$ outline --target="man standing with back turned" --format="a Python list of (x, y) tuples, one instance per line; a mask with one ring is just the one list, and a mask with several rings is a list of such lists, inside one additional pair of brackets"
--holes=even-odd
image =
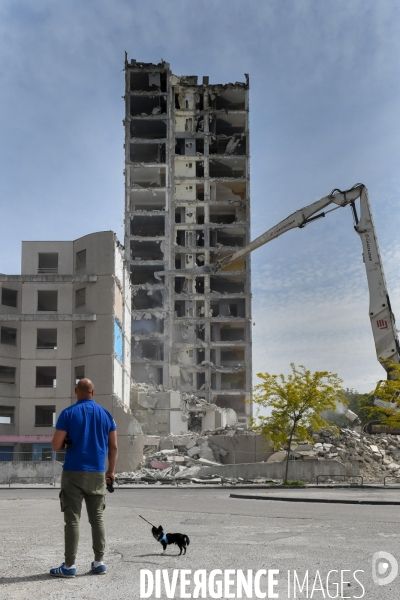
[[(114, 472), (118, 453), (116, 427), (112, 414), (94, 402), (94, 385), (89, 379), (85, 378), (79, 381), (75, 389), (77, 402), (60, 413), (52, 443), (53, 451), (62, 451), (66, 445), (66, 454), (61, 481), (60, 501), (65, 523), (64, 531), (65, 539), (65, 561), (61, 566), (50, 570), (50, 575), (67, 578), (75, 577), (76, 573), (75, 561), (79, 538), (79, 525), (83, 498), (85, 500), (89, 521), (91, 525), (94, 556), (94, 560), (91, 564), (91, 572), (95, 574), (106, 574), (106, 567), (103, 562), (105, 547), (105, 530), (103, 516), (105, 501), (106, 483), (112, 483), (115, 478)], [(108, 468), (105, 473), (105, 463), (108, 448)]]

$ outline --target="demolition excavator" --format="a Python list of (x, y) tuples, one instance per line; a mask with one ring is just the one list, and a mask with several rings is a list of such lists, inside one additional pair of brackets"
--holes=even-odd
[[(241, 249), (229, 255), (215, 261), (210, 270), (215, 273), (220, 270), (290, 230), (296, 228), (303, 228), (310, 223), (324, 217), (330, 212), (350, 205), (354, 222), (354, 229), (361, 239), (369, 291), (369, 314), (376, 351), (377, 358), (387, 373), (387, 378), (390, 379), (390, 363), (400, 363), (400, 349), (395, 322), (395, 318), (391, 307), (374, 225), (369, 202), (367, 188), (362, 184), (356, 184), (351, 189), (344, 191), (335, 189), (327, 196), (295, 212), (283, 220)], [(359, 199), (359, 215), (354, 203)], [(337, 205), (329, 210), (323, 210), (330, 205)]]

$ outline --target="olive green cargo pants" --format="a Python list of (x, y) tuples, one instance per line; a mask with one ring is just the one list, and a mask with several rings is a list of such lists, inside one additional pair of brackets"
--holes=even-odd
[(79, 539), (79, 525), (83, 498), (85, 502), (88, 516), (92, 531), (92, 542), (95, 561), (102, 561), (105, 549), (105, 529), (103, 515), (103, 511), (105, 507), (105, 498), (106, 486), (105, 473), (81, 471), (62, 471), (60, 496), (61, 510), (64, 514), (65, 564), (69, 566), (75, 563)]

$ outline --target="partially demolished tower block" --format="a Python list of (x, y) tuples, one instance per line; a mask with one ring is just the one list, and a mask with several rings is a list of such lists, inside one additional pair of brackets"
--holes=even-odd
[(251, 404), (244, 401), (251, 397), (251, 320), (250, 257), (245, 258), (217, 273), (195, 275), (196, 268), (209, 265), (248, 243), (250, 233), (248, 76), (245, 83), (210, 85), (207, 76), (198, 85), (197, 76), (176, 76), (171, 73), (169, 64), (163, 61), (158, 64), (144, 63), (126, 59), (125, 174), (126, 205), (125, 210), (125, 245), (132, 281), (132, 379), (137, 382), (158, 384), (198, 396), (221, 407), (234, 408), (240, 421), (245, 422), (251, 414)]

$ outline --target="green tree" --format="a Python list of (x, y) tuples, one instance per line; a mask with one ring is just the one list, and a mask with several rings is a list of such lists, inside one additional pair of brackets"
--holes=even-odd
[(378, 381), (373, 394), (369, 395), (369, 401), (362, 404), (362, 410), (367, 417), (376, 420), (389, 427), (400, 427), (400, 365), (388, 360), (387, 366), (390, 379)]
[(300, 441), (311, 440), (309, 430), (318, 430), (324, 427), (335, 429), (321, 416), (322, 412), (335, 409), (337, 401), (347, 406), (348, 402), (341, 387), (342, 381), (336, 374), (325, 371), (318, 371), (312, 373), (300, 364), (298, 368), (291, 362), (291, 373), (286, 378), (283, 374), (275, 375), (267, 373), (256, 374), (263, 382), (255, 386), (253, 400), (258, 406), (271, 410), (271, 414), (267, 416), (258, 414), (252, 423), (254, 429), (262, 434), (272, 443), (275, 449), (282, 449), (287, 446), (285, 480), (287, 482), (289, 459), (293, 437)]

